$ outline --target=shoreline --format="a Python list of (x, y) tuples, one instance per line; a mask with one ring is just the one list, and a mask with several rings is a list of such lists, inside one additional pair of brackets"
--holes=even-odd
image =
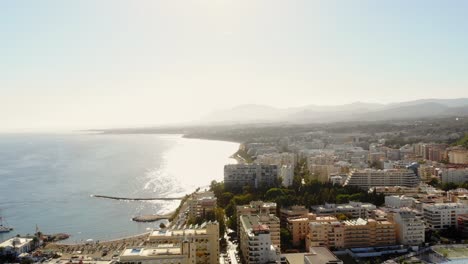
[[(161, 210), (153, 214), (143, 215), (135, 215), (131, 218), (145, 217), (150, 216), (157, 216), (158, 219), (151, 221), (130, 221), (134, 224), (142, 224), (150, 222), (156, 222), (160, 221), (169, 220), (169, 226), (177, 221), (178, 216), (176, 212), (177, 208), (183, 207), (184, 200), (179, 201), (181, 202), (170, 206), (170, 210)], [(174, 136), (186, 139), (193, 139), (203, 141), (209, 141), (233, 143), (237, 144), (237, 148), (234, 153), (225, 157), (232, 159), (232, 163), (240, 163), (233, 155), (239, 151), (240, 143), (235, 141), (211, 138), (192, 137), (188, 134), (174, 133), (113, 133), (101, 132), (100, 135), (127, 134), (132, 134), (136, 135), (141, 134), (148, 134)], [(109, 233), (109, 239), (107, 240), (94, 239), (94, 241), (99, 241), (100, 243), (117, 242), (127, 239), (134, 239), (149, 234), (149, 231), (141, 233), (136, 230), (135, 234), (129, 231), (130, 235), (123, 237), (113, 237), (112, 232)], [(80, 236), (78, 236), (79, 240), (74, 240), (75, 236), (72, 234), (69, 238), (61, 241), (49, 243), (65, 246), (83, 245), (87, 242)], [(184, 196), (193, 194), (197, 188), (187, 189)], [(207, 184), (200, 188), (204, 189), (209, 187), (209, 181)], [(178, 201), (181, 197), (170, 198), (170, 200), (177, 199)], [(158, 228), (155, 226), (148, 226), (149, 229)], [(121, 197), (114, 197), (118, 199), (125, 199)], [(151, 199), (143, 198), (142, 201)], [(68, 230), (61, 230), (60, 232), (65, 232)], [(211, 178), (211, 180), (215, 180), (215, 178)], [(97, 135), (94, 132), (92, 135)], [(172, 218), (168, 216), (171, 214)], [(106, 196), (101, 198), (107, 198)], [(134, 200), (140, 200), (139, 198)]]

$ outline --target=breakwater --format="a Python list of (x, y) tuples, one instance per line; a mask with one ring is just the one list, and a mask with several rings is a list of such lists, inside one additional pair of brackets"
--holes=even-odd
[(165, 200), (169, 201), (176, 200), (181, 200), (185, 197), (162, 197), (144, 198), (135, 198), (121, 197), (102, 195), (91, 195), (91, 197), (107, 199), (118, 200), (138, 201), (142, 201), (161, 200)]

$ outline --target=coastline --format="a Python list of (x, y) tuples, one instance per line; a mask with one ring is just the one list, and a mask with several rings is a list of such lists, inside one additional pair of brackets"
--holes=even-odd
[[(146, 215), (136, 216), (132, 218), (132, 221), (141, 223), (154, 222), (162, 220), (169, 220), (168, 226), (171, 226), (178, 219), (180, 211), (184, 206), (186, 202), (188, 197), (195, 193), (197, 188), (192, 190), (187, 190), (187, 193), (181, 200), (179, 197), (175, 198), (170, 198), (166, 200), (180, 199), (180, 203), (175, 207), (170, 209), (169, 213), (158, 213), (151, 215)], [(185, 139), (194, 139), (196, 140), (224, 142), (239, 144), (237, 151), (227, 157), (236, 160), (237, 163), (245, 162), (242, 158), (238, 153), (240, 149), (241, 143), (230, 140), (215, 139), (211, 138), (191, 137), (185, 134), (173, 133), (166, 133), (162, 134), (158, 133), (144, 133), (146, 134), (162, 135), (179, 136)], [(146, 232), (142, 233), (138, 233), (124, 237), (106, 240), (97, 240), (101, 245), (104, 243), (118, 243), (123, 242), (127, 240), (138, 239), (143, 236), (147, 236), (150, 232)], [(48, 244), (50, 245), (67, 246), (71, 247), (76, 246), (82, 246), (87, 244), (86, 241), (81, 240), (80, 242), (76, 243), (70, 243), (73, 237), (69, 237), (71, 238), (58, 242)], [(143, 133), (121, 133), (124, 134), (134, 134), (138, 135)], [(116, 133), (107, 133), (103, 132), (102, 134), (107, 135), (114, 134)], [(198, 188), (202, 188), (207, 186), (199, 186)], [(147, 198), (142, 199), (143, 200), (152, 200)], [(120, 197), (116, 197), (119, 199), (124, 199)]]

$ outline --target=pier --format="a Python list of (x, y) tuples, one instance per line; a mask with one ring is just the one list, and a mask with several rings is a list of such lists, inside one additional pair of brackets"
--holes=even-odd
[(91, 197), (102, 198), (106, 199), (119, 200), (138, 201), (142, 201), (161, 200), (171, 201), (174, 200), (181, 200), (185, 197), (164, 197), (146, 198), (133, 198), (121, 197), (102, 195), (91, 195)]

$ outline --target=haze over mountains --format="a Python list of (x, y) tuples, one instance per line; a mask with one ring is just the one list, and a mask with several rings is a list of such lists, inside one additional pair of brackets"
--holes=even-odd
[(424, 99), (397, 103), (385, 104), (381, 104), (358, 102), (342, 105), (330, 106), (310, 105), (301, 107), (285, 108), (279, 108), (263, 105), (242, 105), (229, 109), (213, 112), (200, 121), (204, 123), (258, 123), (262, 122), (271, 123), (277, 122), (298, 123), (332, 122), (349, 121), (376, 121), (402, 119), (427, 118), (433, 118), (455, 116), (468, 116), (468, 98), (458, 98), (456, 99)]

